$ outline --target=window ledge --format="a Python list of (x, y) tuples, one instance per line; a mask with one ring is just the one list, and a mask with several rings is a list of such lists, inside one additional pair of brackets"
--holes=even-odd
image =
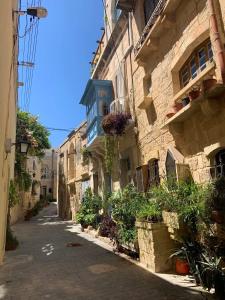
[[(225, 93), (225, 85), (221, 84), (215, 84), (210, 90), (206, 92), (201, 94), (198, 98), (188, 104), (179, 111), (172, 117), (167, 120), (161, 128), (162, 129), (166, 128), (167, 127), (172, 124), (179, 123), (181, 123), (188, 119), (192, 116), (194, 112), (200, 109), (201, 109), (201, 107), (206, 101), (210, 101), (214, 98), (219, 97), (223, 94)], [(214, 101), (212, 101), (215, 107), (211, 109), (215, 109), (219, 108), (215, 105), (219, 103)]]
[(138, 106), (139, 109), (146, 109), (150, 106), (153, 101), (152, 94), (150, 91), (149, 94), (145, 96), (144, 97), (142, 102), (140, 102), (140, 104)]
[(214, 72), (215, 66), (216, 66), (214, 61), (208, 64), (205, 69), (198, 74), (197, 77), (192, 80), (183, 88), (174, 96), (173, 101), (174, 102), (181, 102), (182, 99), (187, 96), (190, 91), (196, 86), (200, 86), (203, 79), (207, 76), (212, 75), (210, 74), (213, 70)]

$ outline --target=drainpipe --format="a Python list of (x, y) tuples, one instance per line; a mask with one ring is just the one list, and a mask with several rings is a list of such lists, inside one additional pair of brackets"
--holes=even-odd
[[(134, 123), (136, 128), (138, 128), (137, 125), (137, 117), (135, 109), (135, 104), (134, 87), (133, 68), (132, 54), (131, 50), (129, 54), (130, 66), (131, 77), (132, 89), (132, 107), (134, 115)], [(128, 18), (128, 32), (129, 46), (134, 47), (133, 30), (132, 25), (132, 21), (131, 17), (132, 17), (131, 13), (129, 13)], [(140, 157), (139, 144), (138, 133), (135, 132), (135, 138), (137, 149), (137, 159), (138, 167), (140, 164)]]
[(212, 37), (212, 42), (215, 48), (216, 52), (217, 59), (220, 70), (222, 83), (225, 84), (225, 62), (224, 51), (224, 47), (222, 43), (218, 27), (218, 25), (215, 8), (214, 6), (215, 0), (208, 0), (208, 6), (210, 17), (210, 21), (211, 27), (210, 29)]

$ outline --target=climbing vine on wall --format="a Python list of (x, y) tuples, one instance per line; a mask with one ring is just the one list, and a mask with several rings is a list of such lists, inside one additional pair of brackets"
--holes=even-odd
[(108, 173), (112, 173), (113, 166), (113, 162), (115, 155), (116, 150), (115, 147), (116, 143), (116, 139), (115, 137), (110, 135), (106, 135), (105, 138), (105, 163), (106, 169)]

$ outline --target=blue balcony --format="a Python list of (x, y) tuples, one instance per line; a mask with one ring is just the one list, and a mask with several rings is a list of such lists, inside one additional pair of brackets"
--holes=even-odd
[(86, 88), (80, 103), (81, 104), (86, 106), (87, 128), (87, 145), (90, 146), (96, 139), (104, 134), (101, 124), (103, 117), (109, 113), (109, 108), (113, 98), (113, 93), (112, 82), (108, 80), (98, 80), (90, 79), (87, 84)]

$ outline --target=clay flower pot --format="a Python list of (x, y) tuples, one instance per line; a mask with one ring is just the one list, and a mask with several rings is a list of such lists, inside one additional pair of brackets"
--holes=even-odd
[(189, 97), (190, 101), (192, 101), (199, 97), (200, 93), (200, 90), (193, 90), (189, 92)]
[(204, 80), (203, 81), (202, 83), (203, 87), (203, 92), (205, 92), (211, 89), (217, 82), (217, 80), (212, 78)]
[(183, 108), (183, 104), (181, 103), (175, 103), (175, 104), (171, 106), (171, 107), (167, 113), (167, 115), (166, 113), (167, 118), (171, 118), (173, 116), (180, 110)]
[(180, 275), (188, 275), (190, 270), (189, 264), (188, 263), (185, 259), (181, 259), (177, 258), (176, 261), (175, 267), (176, 269), (176, 273)]

